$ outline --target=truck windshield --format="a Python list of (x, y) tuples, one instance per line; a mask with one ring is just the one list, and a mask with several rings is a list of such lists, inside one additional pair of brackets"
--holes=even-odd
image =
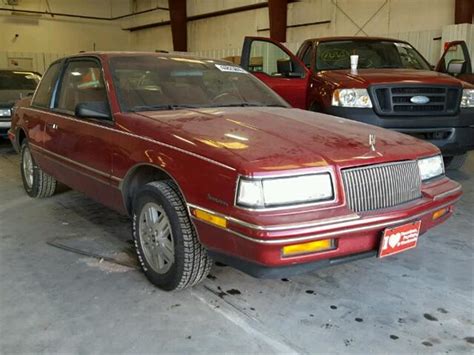
[(34, 91), (40, 79), (39, 75), (32, 72), (16, 71), (4, 70), (0, 70), (0, 90), (23, 90)]
[(409, 44), (402, 42), (386, 41), (364, 40), (346, 40), (340, 41), (321, 42), (317, 47), (316, 62), (316, 69), (319, 71), (325, 70), (350, 69), (350, 55), (355, 54), (359, 56), (358, 63), (358, 68), (362, 69), (397, 68), (421, 70), (431, 70), (430, 66), (426, 60)]
[(288, 107), (287, 103), (252, 75), (239, 67), (225, 62), (202, 59), (157, 55), (135, 55), (111, 57), (110, 63), (114, 84), (122, 111), (131, 111), (164, 110), (184, 108), (219, 107), (271, 106)]

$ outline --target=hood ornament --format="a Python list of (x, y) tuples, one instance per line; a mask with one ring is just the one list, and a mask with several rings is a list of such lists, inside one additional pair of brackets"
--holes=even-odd
[(369, 145), (371, 149), (371, 151), (376, 151), (376, 135), (374, 134), (369, 134)]

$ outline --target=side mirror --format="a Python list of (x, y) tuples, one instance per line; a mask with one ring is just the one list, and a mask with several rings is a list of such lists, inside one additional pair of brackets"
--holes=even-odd
[(450, 61), (447, 67), (447, 73), (454, 75), (460, 74), (464, 72), (464, 67), (466, 62), (463, 60), (454, 59)]
[(294, 66), (293, 62), (289, 59), (287, 60), (277, 60), (277, 71), (281, 76), (289, 78), (300, 78), (304, 76), (304, 74), (296, 71), (294, 71)]
[(76, 105), (75, 110), (75, 117), (85, 118), (106, 119), (111, 119), (110, 111), (107, 102), (97, 101), (92, 101), (88, 102), (83, 102)]

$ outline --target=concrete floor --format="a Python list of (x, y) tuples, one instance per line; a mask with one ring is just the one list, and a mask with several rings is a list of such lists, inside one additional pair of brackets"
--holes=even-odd
[[(474, 319), (473, 314), (474, 154), (470, 155), (467, 167), (451, 176), (463, 184), (465, 193), (454, 218), (424, 236), (416, 249), (382, 260), (368, 259), (285, 280), (257, 280), (228, 267), (215, 266), (204, 283), (192, 289), (174, 293), (163, 292), (149, 284), (142, 273), (136, 270), (129, 243), (130, 227), (127, 219), (106, 209), (74, 191), (65, 191), (47, 200), (32, 200), (24, 194), (19, 173), (19, 160), (7, 143), (2, 142), (0, 149), (0, 353), (149, 353), (153, 352), (206, 353), (407, 353), (472, 353), (474, 349)], [(131, 267), (118, 265), (55, 248), (47, 243), (51, 241), (117, 259)]]

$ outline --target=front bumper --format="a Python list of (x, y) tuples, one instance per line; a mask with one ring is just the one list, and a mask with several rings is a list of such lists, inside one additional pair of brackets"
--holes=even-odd
[(360, 109), (337, 107), (332, 106), (326, 109), (325, 113), (397, 131), (414, 136), (427, 141), (437, 146), (445, 156), (460, 155), (470, 150), (474, 150), (474, 109), (461, 109), (458, 115), (454, 116), (378, 116), (373, 109)]
[[(201, 242), (218, 259), (255, 276), (280, 276), (319, 268), (364, 257), (376, 255), (382, 234), (385, 228), (421, 220), (420, 235), (446, 220), (453, 212), (453, 206), (462, 194), (461, 187), (458, 183), (445, 178), (429, 183), (430, 187), (423, 190), (423, 197), (415, 201), (389, 209), (357, 215), (352, 214), (335, 218), (304, 223), (266, 226), (256, 225), (234, 219), (224, 215), (228, 222), (226, 228), (219, 228), (196, 218), (191, 214)], [(282, 246), (318, 240), (332, 238), (336, 240), (336, 248), (331, 250), (289, 257), (282, 256)], [(439, 219), (433, 220), (433, 212), (446, 207), (449, 211)], [(190, 204), (189, 209), (201, 208)]]

